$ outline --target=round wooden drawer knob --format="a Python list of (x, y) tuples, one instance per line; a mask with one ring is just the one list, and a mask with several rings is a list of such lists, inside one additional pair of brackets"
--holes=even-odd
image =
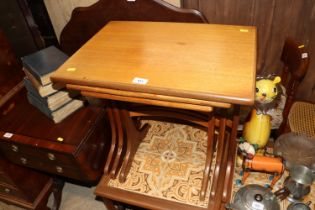
[(17, 152), (18, 152), (19, 149), (18, 146), (14, 145), (11, 146), (12, 151)]
[(23, 157), (21, 158), (20, 159), (22, 164), (27, 164), (27, 159)]
[(56, 158), (54, 154), (50, 153), (47, 154), (49, 155), (47, 155), (50, 161), (51, 160), (55, 160)]
[(63, 168), (59, 166), (56, 166), (56, 171), (59, 173), (63, 173)]

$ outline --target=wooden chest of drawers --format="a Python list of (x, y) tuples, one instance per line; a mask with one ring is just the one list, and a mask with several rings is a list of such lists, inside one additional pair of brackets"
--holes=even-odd
[[(46, 207), (48, 198), (53, 189), (53, 180), (48, 176), (42, 173), (32, 170), (28, 168), (19, 166), (9, 162), (0, 154), (0, 200), (7, 203), (17, 205), (23, 208), (30, 209), (41, 209), (39, 210), (48, 209)], [(1, 210), (1, 204), (0, 207)]]
[(106, 140), (109, 139), (108, 124), (105, 117), (103, 108), (92, 106), (84, 107), (73, 114), (59, 124), (55, 124), (43, 114), (39, 112), (36, 108), (29, 104), (26, 98), (26, 94), (24, 88), (0, 109), (1, 118), (0, 116), (0, 150), (8, 159), (17, 164), (29, 167), (70, 178), (87, 182), (93, 182), (98, 180), (102, 173), (103, 166), (106, 156)]

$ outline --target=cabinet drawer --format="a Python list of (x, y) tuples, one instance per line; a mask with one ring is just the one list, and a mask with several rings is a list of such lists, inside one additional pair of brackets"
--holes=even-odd
[(0, 172), (0, 183), (13, 184), (12, 180), (6, 175), (5, 174)]
[(72, 167), (66, 166), (68, 165), (59, 164), (54, 162), (42, 161), (39, 159), (30, 158), (26, 156), (24, 156), (20, 154), (16, 154), (12, 155), (8, 156), (7, 156), (9, 160), (17, 164), (28, 167), (47, 172), (71, 178), (78, 179), (82, 179), (81, 175), (82, 173), (76, 164), (72, 165)]
[(18, 155), (19, 156), (23, 156), (29, 158), (37, 159), (39, 161), (44, 161), (50, 162), (53, 164), (58, 164), (71, 167), (71, 166), (75, 165), (76, 161), (75, 160), (72, 156), (72, 154), (63, 154), (57, 153), (53, 151), (43, 149), (15, 143), (14, 142), (10, 143), (6, 142), (1, 142), (0, 145), (0, 149), (8, 156), (14, 156)]
[(25, 199), (25, 196), (17, 189), (11, 186), (5, 185), (0, 184), (0, 194), (2, 194), (6, 196), (11, 196), (15, 198), (16, 200), (16, 198)]

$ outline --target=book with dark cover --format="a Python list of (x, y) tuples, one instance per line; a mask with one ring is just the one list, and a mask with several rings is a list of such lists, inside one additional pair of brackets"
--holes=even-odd
[(41, 97), (38, 92), (32, 85), (30, 81), (26, 78), (24, 78), (24, 83), (27, 90), (29, 94), (30, 94), (38, 100), (43, 104), (47, 106), (47, 108), (53, 111), (57, 109), (67, 103), (74, 98), (79, 95), (79, 92), (77, 91), (69, 90), (57, 91), (57, 92), (46, 97)]
[(54, 93), (65, 88), (65, 86), (64, 84), (56, 83), (52, 83), (45, 85), (41, 85), (41, 83), (31, 74), (26, 70), (25, 71), (23, 67), (23, 71), (25, 72), (26, 78), (32, 85), (37, 91), (41, 97), (45, 97)]
[(55, 122), (55, 123), (59, 123), (60, 122), (67, 117), (80, 108), (84, 106), (84, 102), (83, 100), (75, 99), (72, 100), (62, 106), (58, 109), (54, 111), (49, 110), (49, 109), (36, 98), (32, 96), (32, 95), (28, 93), (27, 96), (28, 101), (40, 111)]
[(50, 83), (51, 83), (50, 76), (51, 73), (53, 72), (60, 66), (68, 59), (68, 56), (64, 53), (55, 47), (51, 46), (49, 47), (41, 50), (29, 55), (25, 56), (21, 58), (23, 65), (26, 71), (27, 71), (35, 77), (41, 84), (42, 85), (46, 85)]

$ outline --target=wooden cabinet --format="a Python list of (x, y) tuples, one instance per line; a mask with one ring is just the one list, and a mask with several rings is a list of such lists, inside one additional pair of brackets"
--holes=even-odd
[(26, 91), (23, 86), (22, 79), (24, 75), (20, 63), (16, 58), (9, 43), (0, 29), (0, 201), (19, 206), (23, 208), (43, 210), (47, 209), (46, 203), (50, 193), (52, 192), (54, 196), (53, 210), (58, 209), (61, 201), (61, 192), (63, 185), (63, 180), (58, 178), (58, 176), (51, 176), (41, 172), (46, 172), (90, 183), (97, 181), (101, 175), (106, 155), (106, 141), (108, 133), (107, 128), (108, 124), (104, 116), (104, 112), (102, 107), (90, 106), (80, 109), (59, 124), (55, 124), (43, 114), (27, 102)]
[(106, 120), (103, 108), (95, 106), (88, 106), (80, 109), (60, 123), (55, 124), (43, 114), (27, 102), (25, 89), (21, 89), (0, 111), (2, 114), (0, 121), (0, 150), (8, 159), (17, 164), (62, 176), (86, 182), (93, 182), (98, 180), (101, 175), (106, 156), (106, 139), (108, 139), (108, 124)]
[(23, 208), (30, 209), (41, 209), (39, 210), (48, 209), (46, 206), (50, 193), (53, 191), (54, 184), (53, 179), (47, 175), (38, 172), (30, 169), (13, 164), (8, 161), (0, 154), (0, 201), (11, 204), (17, 205)]

